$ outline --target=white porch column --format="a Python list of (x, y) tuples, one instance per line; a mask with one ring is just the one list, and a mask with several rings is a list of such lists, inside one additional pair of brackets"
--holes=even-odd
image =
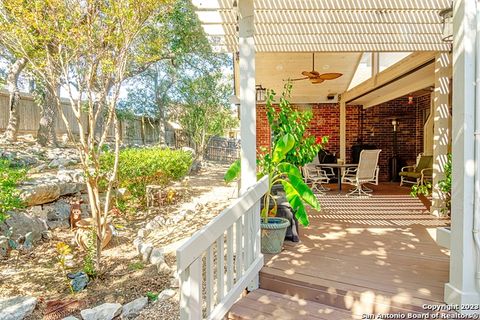
[(480, 295), (476, 287), (475, 273), (476, 269), (476, 256), (474, 248), (473, 230), (474, 196), (474, 173), (475, 169), (474, 156), (475, 77), (476, 1), (458, 0), (454, 3), (453, 81), (453, 115), (452, 132), (453, 158), (452, 173), (453, 177), (452, 194), (450, 276), (450, 281), (445, 287), (445, 301), (450, 304), (478, 304), (480, 300)]
[(340, 108), (340, 159), (346, 161), (346, 103), (344, 99), (341, 99), (339, 104)]
[(450, 134), (451, 118), (449, 102), (450, 85), (451, 57), (449, 53), (438, 53), (435, 59), (435, 87), (433, 103), (433, 119), (434, 123), (433, 144), (433, 164), (432, 199), (431, 214), (438, 216), (443, 215), (442, 210), (445, 206), (445, 200), (442, 194), (438, 188), (438, 184), (444, 177), (444, 166), (447, 161), (450, 142)]
[(256, 110), (255, 71), (255, 54), (254, 31), (254, 13), (253, 0), (238, 0), (239, 22), (239, 61), (240, 93), (240, 121), (241, 143), (241, 184), (240, 193), (242, 194), (251, 186), (256, 183)]

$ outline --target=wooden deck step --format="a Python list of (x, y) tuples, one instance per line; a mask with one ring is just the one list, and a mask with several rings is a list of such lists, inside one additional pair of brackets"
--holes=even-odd
[(385, 290), (381, 290), (319, 278), (306, 275), (298, 274), (287, 275), (281, 270), (272, 268), (264, 267), (260, 274), (260, 288), (282, 294), (292, 296), (309, 301), (314, 302), (334, 308), (356, 314), (379, 313), (426, 313), (422, 306), (424, 304), (439, 304), (440, 302), (411, 296), (397, 292)]
[(227, 319), (234, 320), (293, 320), (302, 319), (321, 320), (319, 319), (328, 320), (361, 319), (361, 315), (354, 315), (351, 311), (343, 310), (311, 301), (307, 301), (294, 296), (290, 296), (262, 289), (258, 289), (250, 293), (237, 302), (231, 309), (228, 315)]

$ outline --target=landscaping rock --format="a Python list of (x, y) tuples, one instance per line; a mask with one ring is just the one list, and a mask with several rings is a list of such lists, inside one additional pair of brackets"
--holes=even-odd
[(150, 263), (155, 265), (159, 265), (164, 262), (163, 250), (162, 250), (158, 248), (153, 248), (151, 253), (150, 256)]
[(122, 310), (122, 305), (118, 303), (105, 303), (92, 309), (85, 309), (81, 311), (81, 315), (84, 320), (111, 320), (121, 314)]
[(163, 262), (159, 264), (157, 270), (159, 274), (171, 275), (173, 272), (172, 268), (170, 268), (166, 262)]
[(10, 249), (9, 246), (8, 242), (8, 238), (4, 236), (0, 236), (0, 256), (6, 257), (7, 256)]
[(71, 278), (71, 283), (73, 291), (75, 292), (79, 292), (83, 290), (88, 284), (89, 280), (89, 278), (87, 274), (83, 272), (78, 272), (76, 273), (70, 273), (67, 275), (70, 280)]
[(9, 298), (0, 298), (0, 320), (21, 320), (31, 314), (35, 308), (38, 300), (34, 297), (11, 297)]
[(52, 202), (58, 199), (61, 195), (60, 191), (60, 187), (55, 182), (39, 181), (30, 181), (29, 185), (25, 185), (20, 187), (22, 200), (26, 203), (27, 206), (31, 206), (43, 204)]
[(150, 257), (150, 255), (153, 249), (153, 247), (150, 243), (146, 243), (146, 244), (143, 243), (139, 245), (139, 247), (140, 255), (142, 256), (142, 260), (145, 262), (148, 262)]
[(165, 289), (159, 294), (157, 302), (158, 301), (164, 301), (169, 299), (175, 296), (176, 292), (175, 290), (171, 289)]
[(61, 166), (66, 167), (70, 165), (74, 165), (77, 164), (77, 160), (76, 159), (68, 158), (58, 158), (51, 161), (48, 166), (50, 168), (57, 168)]
[[(30, 216), (25, 213), (21, 212), (9, 212), (10, 218), (5, 221), (4, 223), (7, 228), (11, 227), (13, 229), (13, 233), (11, 237), (15, 241), (24, 236), (31, 231), (31, 240), (34, 242), (40, 240), (42, 237), (42, 233), (47, 230), (47, 226), (45, 222), (41, 219), (37, 217)], [(1, 227), (0, 225), (0, 229), (4, 229)]]
[(170, 280), (170, 287), (173, 288), (179, 288), (179, 279), (176, 277), (172, 277)]
[(146, 297), (142, 297), (128, 303), (123, 306), (122, 311), (123, 309), (121, 316), (122, 319), (127, 319), (128, 317), (132, 317), (137, 315), (141, 312), (140, 311), (144, 309), (148, 303), (148, 298)]
[(61, 319), (64, 320), (79, 320), (79, 319), (73, 316), (68, 316), (68, 317)]

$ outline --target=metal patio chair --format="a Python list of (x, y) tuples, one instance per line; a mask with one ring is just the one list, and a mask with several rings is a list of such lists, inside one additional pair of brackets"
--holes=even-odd
[(370, 183), (374, 183), (378, 184), (378, 172), (379, 174), (378, 163), (379, 155), (381, 151), (382, 150), (378, 149), (374, 150), (361, 150), (359, 162), (355, 175), (351, 174), (342, 176), (342, 182), (344, 183), (353, 185), (355, 187), (352, 191), (347, 194), (347, 196), (360, 196), (362, 195), (371, 196), (365, 188), (364, 184)]

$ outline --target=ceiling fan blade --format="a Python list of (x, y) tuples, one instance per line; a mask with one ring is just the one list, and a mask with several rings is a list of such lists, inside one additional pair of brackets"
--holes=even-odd
[(300, 73), (306, 77), (313, 77), (316, 76), (311, 73), (312, 72), (307, 71), (302, 71), (304, 72)]
[(326, 80), (324, 80), (320, 78), (311, 78), (310, 81), (312, 84), (319, 84), (325, 81)]
[(344, 74), (340, 73), (325, 73), (318, 75), (318, 78), (325, 80), (332, 80), (340, 77)]
[(310, 79), (310, 77), (304, 77), (302, 78), (289, 79), (283, 81), (296, 81)]

